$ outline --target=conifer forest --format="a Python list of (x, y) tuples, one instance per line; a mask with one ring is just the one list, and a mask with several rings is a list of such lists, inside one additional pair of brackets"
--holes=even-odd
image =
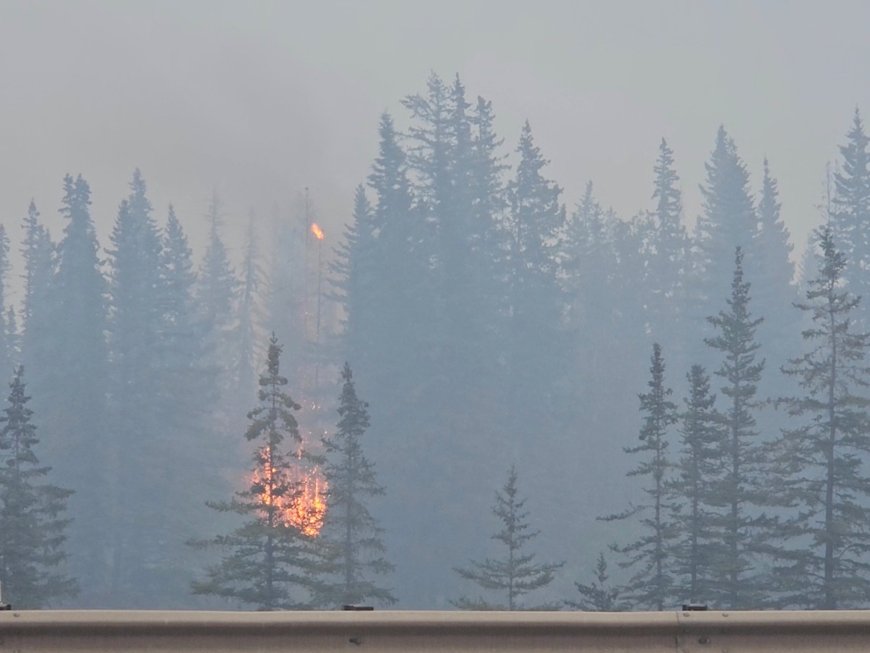
[[(273, 610), (335, 609), (347, 604), (399, 609), (661, 611), (694, 601), (723, 609), (841, 609), (870, 607), (870, 133), (864, 107), (852, 105), (829, 130), (834, 161), (812, 161), (823, 181), (808, 238), (796, 238), (776, 168), (782, 159), (804, 156), (797, 135), (792, 150), (750, 160), (729, 128), (728, 106), (709, 128), (704, 166), (691, 170), (672, 140), (652, 133), (642, 204), (625, 214), (588, 179), (558, 179), (537, 133), (534, 109), (520, 122), (501, 121), (484, 79), (470, 85), (453, 71), (423, 75), (368, 123), (368, 162), (341, 214), (325, 221), (320, 206), (332, 204), (316, 188), (289, 181), (296, 199), (264, 215), (229, 203), (216, 189), (195, 212), (156, 202), (162, 177), (132, 165), (124, 187), (91, 187), (88, 169), (70, 153), (68, 175), (53, 180), (60, 202), (38, 196), (0, 219), (0, 580), (3, 599), (18, 607)], [(690, 207), (684, 191), (700, 183), (700, 205)]]

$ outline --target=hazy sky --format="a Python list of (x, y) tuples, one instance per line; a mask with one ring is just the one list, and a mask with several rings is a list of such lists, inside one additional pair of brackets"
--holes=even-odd
[(700, 208), (699, 185), (718, 125), (724, 123), (752, 171), (756, 188), (764, 155), (780, 182), (785, 216), (799, 244), (817, 221), (826, 161), (835, 159), (856, 105), (870, 113), (870, 2), (706, 2), (450, 1), (288, 2), (0, 0), (0, 216), (17, 242), (19, 222), (32, 196), (57, 237), (61, 177), (79, 171), (92, 183), (95, 217), (104, 241), (134, 166), (142, 168), (161, 222), (169, 200), (188, 224), (202, 216), (212, 187), (224, 196), (233, 244), (250, 209), (267, 216), (275, 202), (286, 206), (307, 185), (331, 237), (349, 214), (354, 186), (365, 178), (377, 146), (377, 116), (387, 108), (403, 123), (402, 96), (423, 90), (430, 70), (449, 78), (459, 72), (470, 94), (492, 99), (506, 147), (513, 151), (523, 119), (529, 118), (541, 149), (552, 162), (548, 173), (566, 188), (566, 201), (572, 206), (591, 177), (601, 201), (625, 217), (650, 206), (651, 172), (661, 136), (673, 146), (685, 196), (687, 219), (693, 223)]

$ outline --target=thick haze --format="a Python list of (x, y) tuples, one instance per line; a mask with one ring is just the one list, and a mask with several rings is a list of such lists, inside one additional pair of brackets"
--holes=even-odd
[(674, 149), (685, 198), (686, 219), (693, 223), (701, 202), (698, 187), (719, 124), (724, 122), (752, 171), (756, 189), (763, 155), (780, 181), (784, 216), (799, 246), (817, 219), (826, 161), (834, 160), (856, 106), (870, 112), (870, 44), (866, 37), (870, 5), (863, 2), (434, 2), (46, 2), (1, 0), (0, 5), (0, 78), (3, 84), (0, 167), (0, 215), (9, 228), (18, 224), (32, 196), (57, 236), (62, 175), (80, 172), (92, 183), (95, 220), (105, 236), (134, 167), (141, 167), (160, 217), (171, 200), (193, 232), (213, 187), (222, 194), (234, 237), (250, 208), (265, 216), (276, 203), (285, 207), (307, 185), (331, 234), (350, 214), (353, 187), (366, 177), (376, 149), (376, 119), (385, 108), (394, 112), (401, 125), (400, 98), (423, 88), (430, 70), (448, 78), (458, 71), (470, 92), (491, 99), (508, 149), (513, 151), (523, 119), (531, 120), (539, 145), (553, 164), (547, 173), (565, 187), (571, 205), (591, 177), (601, 200), (625, 218), (650, 205), (652, 168), (659, 138), (666, 137)]

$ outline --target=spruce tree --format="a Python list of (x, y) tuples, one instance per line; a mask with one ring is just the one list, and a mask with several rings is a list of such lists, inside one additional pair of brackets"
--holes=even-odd
[(10, 245), (9, 238), (4, 226), (0, 223), (0, 378), (8, 378), (12, 375), (14, 362), (17, 361), (17, 353), (15, 349), (15, 334), (11, 333), (8, 321), (8, 310), (11, 306), (8, 301), (9, 280), (8, 276), (11, 269), (9, 258)]
[[(849, 262), (849, 267), (844, 272), (852, 293), (859, 297), (870, 297), (870, 150), (870, 139), (867, 135), (859, 112), (856, 107), (846, 143), (840, 146), (841, 162), (838, 170), (834, 175), (834, 191), (831, 201), (830, 221), (833, 237), (839, 249)], [(862, 319), (865, 329), (870, 323), (866, 305), (859, 305), (852, 319)]]
[(674, 579), (669, 560), (671, 556), (674, 536), (669, 499), (667, 471), (670, 465), (667, 454), (670, 431), (677, 419), (676, 406), (669, 398), (673, 391), (665, 385), (665, 365), (660, 346), (656, 343), (651, 357), (649, 391), (640, 395), (640, 409), (644, 420), (639, 435), (640, 444), (624, 449), (627, 454), (642, 456), (636, 466), (628, 472), (628, 476), (641, 478), (646, 499), (622, 513), (603, 517), (607, 521), (631, 519), (638, 523), (641, 534), (636, 540), (627, 544), (613, 546), (613, 550), (625, 556), (621, 566), (635, 570), (627, 584), (625, 597), (635, 608), (662, 610), (672, 598)]
[(237, 396), (247, 397), (256, 387), (256, 362), (259, 358), (262, 350), (258, 345), (257, 331), (261, 317), (258, 305), (258, 300), (263, 278), (263, 272), (260, 261), (253, 213), (249, 219), (242, 270), (241, 287), (238, 310), (237, 357), (235, 365)]
[(690, 272), (689, 241), (686, 230), (682, 223), (682, 195), (678, 185), (679, 177), (674, 168), (673, 151), (663, 138), (654, 169), (655, 180), (652, 198), (656, 201), (656, 207), (649, 217), (648, 233), (643, 249), (645, 261), (645, 285), (647, 292), (647, 313), (652, 335), (657, 339), (668, 338), (681, 331), (686, 311), (687, 278)]
[(211, 363), (216, 373), (220, 390), (224, 397), (229, 397), (232, 389), (231, 382), (234, 364), (232, 336), (236, 326), (236, 307), (238, 291), (238, 281), (233, 270), (226, 247), (220, 233), (223, 220), (221, 201), (215, 191), (209, 204), (207, 215), (209, 226), (208, 243), (198, 277), (197, 298), (201, 312), (201, 319), (206, 330), (206, 339), (212, 359)]
[(366, 194), (365, 187), (360, 184), (355, 191), (351, 221), (345, 226), (342, 240), (336, 248), (334, 257), (330, 264), (332, 292), (330, 296), (342, 306), (344, 315), (344, 348), (346, 353), (352, 352), (364, 360), (366, 369), (374, 367), (371, 348), (366, 346), (366, 339), (371, 336), (376, 315), (371, 305), (379, 290), (374, 286), (373, 269), (377, 234), (373, 222), (373, 210)]
[(47, 334), (52, 325), (50, 317), (51, 301), (50, 293), (56, 265), (55, 246), (46, 228), (40, 223), (40, 214), (32, 200), (27, 213), (22, 222), (23, 239), (20, 251), (23, 261), (24, 271), (22, 277), (24, 283), (21, 316), (21, 358), (31, 371), (30, 378), (30, 386), (39, 394), (43, 386), (42, 380), (46, 373), (38, 371), (49, 369), (48, 343)]
[(78, 592), (76, 581), (66, 574), (66, 530), (69, 520), (65, 515), (67, 500), (74, 492), (46, 482), (52, 468), (40, 464), (36, 452), (39, 442), (36, 427), (32, 421), (33, 412), (27, 405), (30, 399), (27, 395), (22, 366), (18, 366), (11, 383), (7, 405), (0, 420), (0, 534), (0, 577), (6, 601), (18, 608), (43, 608), (58, 599), (74, 596)]
[(520, 498), (517, 483), (518, 475), (514, 466), (509, 469), (507, 480), (501, 491), (496, 493), (496, 502), (491, 510), (503, 526), (491, 538), (501, 543), (502, 556), (495, 558), (487, 558), (481, 561), (471, 561), (469, 566), (454, 569), (463, 578), (471, 581), (484, 590), (497, 593), (496, 601), (461, 598), (453, 603), (459, 609), (489, 610), (538, 610), (555, 609), (549, 604), (534, 606), (524, 604), (521, 600), (527, 593), (544, 588), (552, 582), (555, 573), (564, 563), (541, 563), (535, 561), (536, 554), (527, 551), (527, 545), (539, 535), (539, 531), (532, 530), (527, 520), (530, 513), (525, 509), (526, 499)]
[(680, 457), (676, 464), (676, 473), (671, 485), (675, 537), (673, 561), (675, 595), (683, 602), (705, 602), (711, 595), (711, 567), (719, 554), (720, 542), (716, 539), (714, 526), (718, 515), (716, 489), (722, 481), (724, 466), (721, 457), (725, 447), (722, 417), (715, 408), (715, 395), (711, 392), (709, 376), (701, 365), (693, 365), (687, 375), (689, 390), (680, 419)]
[(109, 534), (114, 556), (112, 582), (113, 600), (141, 606), (166, 590), (166, 581), (176, 577), (176, 572), (158, 580), (159, 572), (167, 563), (166, 556), (174, 558), (166, 548), (172, 540), (166, 517), (176, 491), (165, 482), (156, 487), (137, 471), (144, 465), (150, 469), (165, 469), (170, 458), (167, 454), (172, 441), (163, 439), (167, 406), (162, 403), (161, 348), (163, 344), (163, 312), (161, 288), (161, 238), (153, 216), (144, 178), (137, 168), (132, 177), (129, 196), (121, 202), (111, 236), (111, 273), (109, 287), (111, 306), (109, 325), (112, 385), (111, 403), (114, 437), (110, 447), (113, 463), (108, 471), (114, 475)]
[(396, 600), (391, 593), (378, 582), (378, 578), (393, 570), (393, 566), (386, 560), (381, 528), (369, 508), (370, 499), (384, 495), (384, 488), (378, 483), (373, 465), (363, 451), (362, 438), (369, 426), (368, 404), (358, 398), (349, 364), (345, 363), (341, 376), (343, 382), (337, 411), (339, 416), (338, 428), (335, 432), (322, 438), (325, 459), (324, 472), (328, 487), (328, 507), (317, 547), (325, 563), (317, 585), (317, 602), (325, 608), (335, 608), (340, 605), (369, 603), (392, 604)]
[(472, 166), (470, 179), (473, 222), (476, 226), (472, 241), (472, 268), (467, 281), (476, 287), (474, 294), (478, 306), (472, 313), (476, 321), (476, 330), (484, 335), (483, 349), (488, 350), (481, 364), (495, 366), (488, 372), (499, 375), (500, 369), (499, 360), (505, 348), (506, 326), (509, 310), (509, 261), (507, 256), (510, 241), (507, 220), (507, 192), (504, 175), (508, 167), (501, 149), (504, 141), (496, 133), (494, 127), (495, 117), (491, 102), (479, 96), (471, 117), (472, 131)]
[(601, 612), (612, 612), (625, 610), (627, 607), (620, 597), (622, 590), (611, 583), (607, 569), (607, 562), (603, 552), (598, 555), (595, 570), (595, 580), (590, 584), (575, 582), (575, 586), (580, 595), (580, 600), (565, 600), (565, 605), (571, 608), (584, 611)]
[(760, 403), (756, 396), (765, 362), (757, 357), (760, 346), (756, 341), (755, 333), (764, 318), (753, 318), (750, 309), (750, 283), (744, 280), (742, 248), (738, 247), (735, 252), (731, 290), (726, 309), (707, 319), (717, 332), (713, 337), (705, 339), (706, 344), (719, 355), (721, 361), (715, 375), (719, 378), (725, 405), (722, 410), (724, 434), (724, 444), (721, 455), (726, 469), (717, 490), (717, 500), (720, 510), (714, 532), (722, 540), (722, 553), (716, 558), (709, 598), (717, 605), (730, 608), (758, 607), (765, 595), (757, 575), (758, 555), (768, 519), (761, 513), (765, 505), (763, 486), (766, 480), (765, 454), (756, 425), (756, 416)]
[(90, 186), (80, 175), (75, 178), (67, 175), (64, 180), (64, 197), (60, 212), (66, 223), (57, 251), (56, 271), (52, 281), (43, 352), (49, 364), (40, 383), (39, 409), (47, 432), (52, 435), (52, 442), (45, 441), (51, 451), (59, 484), (77, 489), (70, 501), (70, 564), (73, 575), (87, 582), (79, 599), (81, 607), (105, 603), (110, 600), (111, 544), (104, 535), (104, 521), (116, 489), (111, 486), (112, 463), (108, 433), (107, 403), (109, 368), (105, 335), (107, 330), (106, 281), (101, 272), (100, 250), (90, 212)]
[(866, 468), (870, 447), (867, 386), (870, 382), (870, 368), (865, 361), (870, 335), (857, 330), (853, 318), (861, 300), (846, 289), (846, 257), (836, 248), (831, 226), (816, 231), (819, 250), (818, 275), (809, 282), (805, 300), (796, 306), (813, 320), (803, 334), (806, 351), (783, 368), (784, 374), (796, 378), (803, 393), (784, 402), (798, 426), (784, 430), (779, 448), (787, 475), (782, 486), (787, 500), (795, 508), (782, 530), (785, 542), (778, 554), (778, 572), (785, 605), (824, 609), (865, 607), (870, 599), (870, 480)]
[[(762, 188), (757, 209), (759, 228), (756, 237), (755, 260), (747, 262), (747, 272), (752, 275), (754, 290), (754, 303), (765, 311), (765, 322), (760, 325), (758, 333), (759, 341), (764, 345), (767, 358), (775, 369), (786, 362), (791, 353), (799, 346), (799, 332), (798, 317), (791, 307), (798, 298), (793, 282), (794, 268), (790, 258), (793, 248), (788, 230), (781, 215), (777, 180), (771, 174), (766, 157), (763, 164)], [(765, 394), (774, 394), (772, 386)]]
[(259, 380), (259, 404), (248, 413), (249, 425), (244, 438), (256, 445), (247, 488), (236, 492), (232, 501), (208, 503), (210, 507), (222, 513), (235, 513), (244, 522), (227, 534), (191, 543), (200, 548), (217, 548), (221, 553), (221, 560), (207, 569), (204, 579), (192, 582), (194, 594), (218, 596), (260, 610), (298, 609), (309, 606), (308, 590), (314, 565), (308, 540), (287, 517), (287, 513), (300, 498), (302, 477), (300, 467), (302, 440), (294, 413), (301, 408), (286, 391), (288, 380), (280, 372), (281, 347), (274, 333), (269, 341), (266, 368)]
[(754, 245), (757, 229), (757, 220), (749, 186), (749, 177), (744, 163), (738, 154), (734, 141), (729, 137), (724, 128), (720, 126), (709, 162), (705, 164), (706, 172), (705, 184), (701, 188), (704, 200), (703, 215), (698, 219), (694, 241), (696, 272), (700, 277), (693, 303), (692, 318), (699, 327), (704, 328), (706, 316), (714, 313), (721, 298), (728, 294), (728, 282), (733, 266), (733, 254), (736, 247), (740, 247), (752, 261), (755, 257)]
[(508, 406), (519, 406), (524, 403), (522, 419), (540, 420), (543, 424), (553, 415), (553, 384), (561, 379), (565, 348), (559, 328), (562, 308), (560, 290), (556, 277), (559, 234), (564, 229), (565, 210), (560, 201), (562, 189), (542, 174), (548, 162), (535, 142), (527, 120), (523, 127), (517, 151), (520, 156), (514, 179), (509, 186), (509, 291), (510, 331), (508, 356)]

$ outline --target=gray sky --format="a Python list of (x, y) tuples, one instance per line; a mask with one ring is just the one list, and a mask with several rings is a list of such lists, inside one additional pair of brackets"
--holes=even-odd
[(752, 171), (756, 188), (765, 153), (780, 184), (786, 220), (799, 244), (817, 220), (826, 162), (835, 158), (856, 105), (870, 113), (870, 2), (705, 2), (451, 1), (289, 2), (0, 0), (0, 216), (18, 242), (18, 224), (32, 196), (57, 237), (61, 179), (66, 172), (83, 173), (94, 191), (94, 214), (104, 241), (134, 166), (143, 169), (160, 221), (170, 200), (188, 225), (202, 215), (213, 187), (225, 198), (230, 239), (236, 244), (249, 209), (266, 216), (275, 202), (285, 205), (307, 185), (331, 237), (349, 214), (354, 186), (365, 178), (376, 151), (378, 114), (388, 108), (404, 123), (401, 96), (423, 90), (430, 70), (449, 78), (459, 71), (470, 94), (492, 99), (506, 147), (512, 150), (526, 117), (551, 164), (549, 174), (564, 186), (570, 207), (592, 177), (600, 200), (626, 217), (650, 205), (652, 168), (659, 139), (666, 136), (674, 149), (690, 222), (700, 210), (699, 186), (718, 124), (724, 123)]

